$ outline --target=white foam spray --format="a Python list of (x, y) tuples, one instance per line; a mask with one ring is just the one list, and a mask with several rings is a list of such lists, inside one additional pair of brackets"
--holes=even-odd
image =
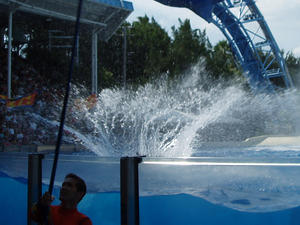
[(253, 95), (238, 82), (223, 82), (210, 81), (202, 63), (196, 65), (177, 82), (171, 82), (165, 77), (134, 90), (112, 89), (105, 89), (99, 94), (97, 104), (92, 110), (88, 110), (84, 105), (79, 108), (73, 107), (73, 103), (79, 99), (84, 100), (81, 96), (82, 88), (73, 88), (73, 100), (70, 104), (71, 111), (68, 117), (73, 119), (67, 120), (67, 129), (75, 135), (84, 146), (101, 156), (130, 156), (139, 155), (172, 157), (191, 156), (195, 152), (201, 152), (201, 145), (205, 142), (211, 142), (242, 141), (247, 138), (254, 136), (266, 134), (280, 134), (293, 135), (299, 132), (299, 124), (300, 96), (295, 90), (285, 92), (278, 95), (271, 95), (265, 94)]

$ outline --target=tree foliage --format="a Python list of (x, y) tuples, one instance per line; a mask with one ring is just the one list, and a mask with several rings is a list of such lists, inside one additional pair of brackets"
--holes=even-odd
[(215, 79), (219, 79), (221, 78), (225, 79), (229, 79), (236, 76), (241, 75), (241, 71), (237, 68), (233, 54), (227, 41), (219, 41), (213, 48), (209, 53), (208, 57), (207, 58), (207, 69)]
[(210, 44), (206, 36), (205, 30), (202, 33), (200, 29), (194, 30), (192, 29), (189, 20), (182, 21), (179, 19), (180, 24), (179, 28), (172, 27), (173, 40), (171, 47), (171, 65), (170, 69), (172, 75), (178, 74), (187, 69), (194, 64), (199, 60), (201, 56), (207, 56), (208, 50), (207, 48)]
[[(156, 79), (163, 74), (167, 74), (169, 78), (176, 79), (176, 77), (198, 62), (201, 58), (205, 58), (208, 73), (212, 79), (224, 79), (229, 80), (237, 76), (241, 76), (242, 72), (236, 64), (232, 51), (227, 41), (220, 41), (214, 47), (210, 43), (205, 30), (196, 29), (192, 29), (191, 25), (189, 20), (179, 21), (179, 27), (171, 27), (171, 32), (169, 33), (159, 25), (155, 19), (144, 16), (131, 23), (125, 22), (107, 42), (98, 41), (98, 61), (99, 87), (104, 88), (108, 88), (122, 85), (123, 65), (124, 34), (123, 30), (125, 26), (127, 37), (127, 55), (126, 68), (127, 83), (134, 85), (142, 85), (153, 79)], [(49, 48), (49, 30), (58, 29), (62, 31), (64, 35), (72, 35), (74, 26), (70, 26), (70, 22), (58, 20), (48, 21), (39, 17), (35, 20), (25, 21), (17, 21), (15, 25), (18, 28), (22, 27), (23, 31), (19, 33), (22, 37), (16, 39), (13, 43), (13, 51), (18, 54), (22, 55), (41, 75), (50, 77), (54, 83), (61, 83), (61, 81), (67, 74), (69, 68), (70, 54), (70, 49)], [(74, 81), (90, 85), (91, 81), (91, 30), (82, 26), (79, 42), (79, 62), (76, 66), (74, 73)], [(293, 79), (297, 86), (300, 86), (300, 58), (295, 57), (291, 52), (286, 55), (286, 62)], [(1, 22), (0, 27), (2, 38), (7, 30), (7, 24)], [(22, 44), (16, 40), (23, 40)]]
[(150, 79), (155, 76), (157, 76), (168, 71), (170, 62), (170, 48), (171, 40), (166, 31), (152, 18), (151, 20), (146, 16), (144, 17), (139, 17), (137, 22), (133, 22), (128, 32), (128, 49), (129, 55), (128, 76), (129, 80), (136, 81), (143, 83), (147, 82)]
[(291, 75), (292, 80), (293, 80), (296, 87), (300, 88), (300, 57), (295, 57), (293, 53), (292, 52), (288, 52), (286, 55), (285, 59), (287, 67), (288, 67), (290, 75)]

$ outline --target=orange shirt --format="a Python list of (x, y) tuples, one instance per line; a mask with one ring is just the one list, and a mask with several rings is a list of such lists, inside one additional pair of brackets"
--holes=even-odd
[(76, 209), (64, 209), (60, 205), (56, 206), (51, 206), (51, 217), (53, 224), (54, 225), (92, 225), (92, 223), (90, 219), (85, 215), (81, 213)]

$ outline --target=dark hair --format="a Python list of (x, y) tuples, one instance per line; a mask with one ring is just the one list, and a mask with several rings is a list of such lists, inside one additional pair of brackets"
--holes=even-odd
[(82, 192), (84, 193), (82, 197), (83, 199), (83, 197), (86, 193), (86, 184), (84, 180), (75, 174), (71, 173), (68, 174), (64, 177), (67, 178), (71, 178), (75, 180), (76, 180), (76, 187), (78, 192)]

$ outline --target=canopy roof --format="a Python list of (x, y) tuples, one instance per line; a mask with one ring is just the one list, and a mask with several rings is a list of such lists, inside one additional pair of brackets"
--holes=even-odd
[[(133, 6), (131, 2), (120, 0), (85, 0), (83, 3), (83, 7), (81, 17), (81, 22), (91, 26), (99, 29), (99, 38), (102, 40), (108, 40), (110, 37), (124, 20), (126, 19), (133, 10)], [(0, 0), (0, 12), (2, 16), (7, 14), (10, 9), (41, 16), (72, 21), (76, 21), (76, 14), (77, 10), (78, 0), (8, 0)]]

